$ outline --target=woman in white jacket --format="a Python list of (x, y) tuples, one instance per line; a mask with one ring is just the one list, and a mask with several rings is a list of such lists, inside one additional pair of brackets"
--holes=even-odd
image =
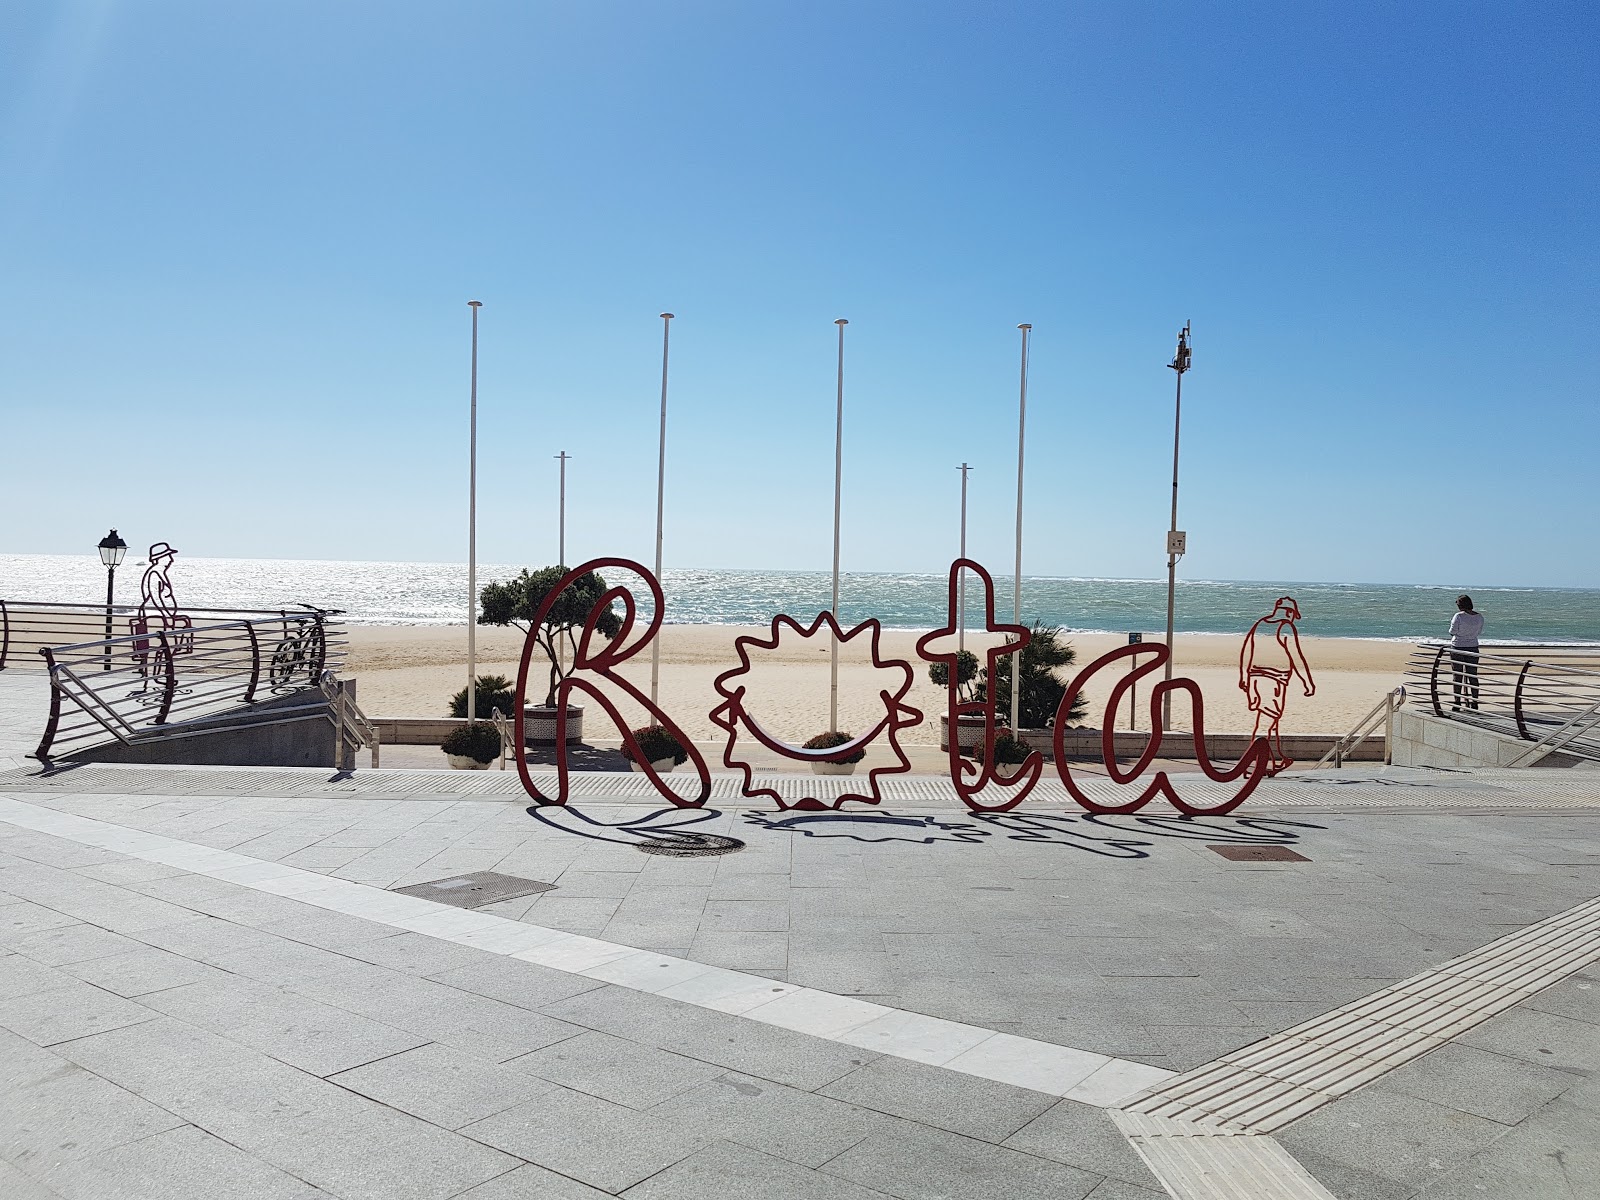
[(1485, 622), (1484, 616), (1475, 611), (1471, 597), (1464, 594), (1457, 599), (1457, 612), (1453, 615), (1449, 629), (1452, 663), (1453, 711), (1477, 709), (1479, 696), (1478, 667), (1480, 638)]

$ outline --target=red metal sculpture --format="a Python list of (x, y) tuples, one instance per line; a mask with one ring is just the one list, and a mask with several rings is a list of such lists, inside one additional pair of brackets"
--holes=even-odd
[[(664, 618), (664, 595), (658, 582), (649, 570), (635, 561), (619, 558), (594, 559), (568, 571), (546, 596), (532, 620), (520, 660), (515, 693), (514, 748), (518, 773), (528, 794), (538, 803), (564, 805), (570, 797), (566, 728), (566, 713), (569, 696), (575, 689), (591, 697), (603, 708), (620, 732), (626, 748), (653, 787), (665, 798), (679, 807), (703, 806), (710, 794), (710, 776), (704, 758), (685, 733), (639, 689), (615, 672), (615, 668), (643, 650), (657, 634)], [(632, 641), (637, 607), (632, 592), (624, 586), (610, 586), (593, 605), (584, 626), (570, 670), (557, 686), (554, 699), (556, 709), (555, 754), (558, 784), (555, 796), (545, 796), (534, 783), (528, 767), (524, 739), (524, 715), (531, 658), (536, 645), (535, 634), (566, 588), (589, 573), (609, 568), (620, 568), (637, 574), (650, 589), (653, 603), (648, 625)], [(684, 746), (698, 776), (698, 794), (684, 797), (667, 785), (640, 750), (629, 726), (608, 694), (590, 680), (604, 680), (643, 707), (653, 719)], [(600, 616), (619, 602), (623, 605), (622, 626), (615, 637), (598, 647), (593, 644)]]
[(1279, 725), (1285, 707), (1289, 682), (1298, 674), (1306, 697), (1314, 695), (1315, 685), (1299, 641), (1296, 621), (1302, 616), (1293, 597), (1278, 598), (1271, 613), (1255, 622), (1244, 638), (1241, 648), (1238, 686), (1246, 693), (1248, 706), (1255, 715), (1253, 737), (1266, 741), (1272, 757), (1269, 774), (1276, 774), (1293, 764), (1282, 750)]
[[(965, 804), (974, 811), (1006, 811), (1018, 805), (1035, 788), (1043, 769), (1043, 754), (1033, 750), (1012, 775), (1005, 775), (994, 763), (994, 748), (998, 727), (993, 689), (987, 689), (985, 700), (961, 702), (957, 652), (933, 653), (933, 642), (956, 636), (959, 616), (961, 571), (970, 569), (981, 582), (984, 608), (984, 632), (1004, 634), (1010, 639), (987, 650), (987, 678), (994, 679), (999, 658), (1009, 654), (1019, 654), (1032, 638), (1026, 627), (996, 623), (993, 579), (983, 566), (965, 557), (952, 563), (949, 574), (947, 621), (944, 627), (930, 632), (917, 641), (917, 652), (925, 661), (943, 663), (948, 670), (948, 739), (950, 780)], [(959, 738), (960, 717), (980, 714), (984, 719), (984, 753), (979, 763), (962, 756)], [(990, 782), (1013, 792), (992, 802), (985, 801), (983, 794)]]
[[(1210, 762), (1205, 743), (1203, 697), (1196, 682), (1182, 677), (1156, 683), (1151, 689), (1151, 733), (1144, 751), (1132, 768), (1124, 769), (1116, 759), (1112, 715), (1117, 711), (1124, 692), (1142, 677), (1161, 671), (1171, 652), (1163, 643), (1120, 646), (1092, 663), (1075, 677), (1060, 701), (1053, 738), (1054, 758), (1064, 786), (1080, 806), (1094, 813), (1117, 814), (1133, 812), (1160, 794), (1181, 812), (1191, 816), (1227, 814), (1244, 802), (1269, 772), (1267, 742), (1257, 737), (1245, 753), (1231, 768), (1221, 769)], [(1118, 674), (1106, 704), (1106, 718), (1102, 723), (1102, 762), (1114, 784), (1132, 785), (1158, 755), (1164, 738), (1161, 717), (1164, 698), (1173, 691), (1189, 694), (1193, 716), (1191, 735), (1198, 765), (1212, 781), (1226, 783), (1243, 778), (1243, 782), (1229, 799), (1215, 805), (1194, 805), (1183, 799), (1165, 771), (1157, 771), (1135, 798), (1123, 804), (1107, 805), (1087, 795), (1073, 776), (1064, 751), (1065, 717), (1073, 702), (1097, 673), (1125, 659), (1131, 660), (1131, 671)]]
[[(711, 721), (729, 734), (723, 757), (724, 764), (743, 773), (742, 793), (748, 797), (770, 796), (780, 807), (813, 811), (838, 808), (850, 800), (881, 804), (878, 776), (910, 771), (910, 764), (898, 740), (898, 731), (920, 724), (924, 714), (902, 702), (911, 690), (914, 675), (909, 661), (880, 657), (881, 623), (873, 618), (844, 633), (831, 612), (824, 611), (806, 628), (789, 616), (779, 614), (771, 623), (770, 638), (742, 634), (734, 640), (740, 664), (716, 677), (713, 686), (724, 702), (710, 713)], [(728, 687), (731, 681), (751, 670), (750, 649), (774, 650), (787, 628), (802, 638), (813, 637), (825, 624), (842, 644), (867, 632), (873, 668), (900, 670), (903, 679), (894, 691), (879, 690), (885, 714), (866, 732), (835, 748), (809, 749), (784, 742), (764, 729), (744, 706), (745, 686)], [(753, 767), (748, 761), (734, 757), (741, 725), (757, 743), (787, 758), (806, 763), (846, 761), (884, 733), (896, 760), (893, 764), (868, 770), (868, 792), (848, 791), (829, 801), (810, 796), (788, 804), (776, 789), (752, 786)]]

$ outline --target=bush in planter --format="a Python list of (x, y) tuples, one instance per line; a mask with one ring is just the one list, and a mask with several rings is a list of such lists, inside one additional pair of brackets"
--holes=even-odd
[[(849, 733), (836, 731), (825, 731), (814, 736), (803, 743), (804, 749), (830, 749), (844, 745), (853, 739)], [(861, 748), (842, 760), (830, 760), (850, 764), (857, 763), (865, 759), (865, 749)]]
[[(589, 572), (568, 585), (533, 636), (549, 662), (548, 688), (542, 704), (553, 708), (557, 689), (576, 656), (578, 639), (594, 606), (608, 587), (598, 572)], [(499, 626), (514, 625), (527, 634), (537, 610), (567, 572), (564, 566), (550, 566), (531, 573), (525, 567), (516, 578), (503, 582), (492, 582), (480, 590), (480, 623)], [(601, 613), (595, 625), (598, 633), (609, 640), (621, 630), (621, 621), (612, 604)], [(566, 670), (556, 647), (564, 642)]]
[[(660, 725), (652, 725), (630, 731), (643, 757), (642, 765), (670, 758), (674, 765), (680, 765), (688, 759), (688, 750), (669, 732)], [(639, 762), (625, 740), (621, 747), (624, 757), (630, 761)]]
[[(496, 675), (483, 675), (475, 680), (475, 717), (481, 720), (491, 719), (494, 708), (498, 708), (503, 715), (512, 716), (514, 701), (514, 683), (505, 677)], [(449, 715), (458, 718), (466, 717), (466, 689), (462, 688), (450, 699)]]
[(470, 758), (481, 763), (492, 762), (501, 752), (501, 738), (495, 727), (490, 723), (473, 721), (455, 729), (444, 740), (441, 747), (444, 754)]
[[(957, 694), (959, 703), (967, 703), (976, 699), (977, 681), (981, 673), (977, 656), (972, 651), (960, 650), (957, 654)], [(949, 669), (946, 663), (935, 662), (928, 664), (927, 675), (931, 682), (937, 686), (947, 688), (949, 684)]]

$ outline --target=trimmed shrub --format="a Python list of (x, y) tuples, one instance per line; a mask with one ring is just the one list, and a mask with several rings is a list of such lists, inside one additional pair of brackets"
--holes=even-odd
[(491, 762), (500, 754), (501, 740), (499, 733), (492, 724), (474, 721), (455, 729), (444, 740), (441, 747), (444, 754), (470, 758), (481, 763)]
[[(825, 731), (814, 736), (803, 743), (804, 749), (829, 749), (845, 745), (853, 739), (849, 733), (837, 731)], [(865, 749), (861, 748), (843, 759), (828, 761), (836, 761), (846, 763), (857, 763), (865, 759)]]
[(642, 762), (633, 754), (627, 742), (623, 742), (621, 749), (625, 758), (643, 765), (669, 758), (678, 766), (688, 759), (688, 752), (681, 742), (663, 727), (658, 724), (631, 730), (631, 735), (637, 743), (643, 758)]

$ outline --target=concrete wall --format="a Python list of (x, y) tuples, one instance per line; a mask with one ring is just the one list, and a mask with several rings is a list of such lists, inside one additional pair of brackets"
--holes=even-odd
[(282, 717), (278, 710), (321, 702), (321, 693), (308, 691), (252, 706), (248, 713), (262, 724), (206, 732), (206, 727), (220, 720), (239, 720), (238, 712), (184, 724), (181, 730), (194, 736), (166, 738), (126, 745), (118, 743), (91, 748), (58, 761), (177, 765), (335, 767), (336, 731), (326, 715), (327, 705), (323, 701), (306, 714), (295, 713), (296, 720), (282, 724), (264, 724)]
[[(1311, 766), (1318, 762), (1341, 739), (1334, 735), (1283, 735), (1282, 742), (1284, 753), (1297, 764)], [(1247, 752), (1252, 736), (1241, 732), (1208, 733), (1206, 740), (1207, 755), (1215, 762), (1224, 763), (1236, 761)], [(1064, 750), (1069, 758), (1099, 759), (1101, 755), (1101, 731), (1094, 729), (1069, 729), (1064, 739)], [(1118, 759), (1136, 759), (1144, 752), (1150, 736), (1147, 732), (1118, 731), (1113, 734)], [(1163, 736), (1160, 752), (1162, 757), (1177, 759), (1195, 758), (1194, 742), (1187, 732), (1177, 731)], [(1345, 761), (1383, 761), (1385, 748), (1382, 734), (1366, 737), (1346, 754)], [(1023, 741), (1048, 752), (1051, 746), (1052, 731), (1024, 731)]]
[[(1422, 711), (1401, 709), (1394, 716), (1392, 761), (1395, 765), (1461, 769), (1477, 767), (1507, 766), (1530, 749), (1533, 743), (1512, 735), (1500, 733)], [(1560, 753), (1546, 756), (1534, 765), (1553, 767), (1577, 765), (1582, 760)]]

